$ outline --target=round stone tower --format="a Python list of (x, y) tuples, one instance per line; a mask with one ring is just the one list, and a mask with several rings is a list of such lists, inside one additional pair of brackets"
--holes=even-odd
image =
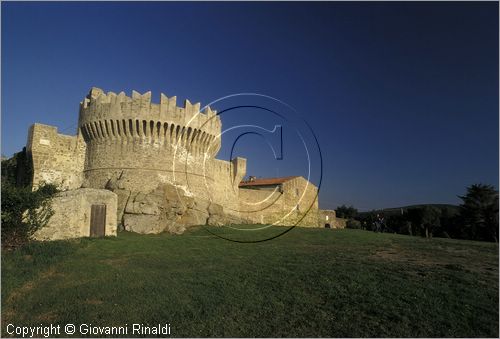
[(134, 191), (151, 191), (161, 183), (168, 183), (185, 188), (186, 192), (205, 197), (215, 183), (212, 168), (217, 167), (215, 156), (220, 148), (221, 120), (209, 107), (200, 113), (200, 104), (192, 104), (186, 99), (183, 107), (176, 107), (176, 97), (169, 98), (162, 93), (159, 105), (151, 102), (151, 91), (142, 95), (133, 90), (131, 98), (122, 93), (116, 94), (112, 92), (104, 93), (100, 88), (93, 88), (80, 104), (79, 127), (87, 146), (84, 169), (85, 185), (94, 188), (105, 188), (110, 180), (120, 178), (125, 188)]

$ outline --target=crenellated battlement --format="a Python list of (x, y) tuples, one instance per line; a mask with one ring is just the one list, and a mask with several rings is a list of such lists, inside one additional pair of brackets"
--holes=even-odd
[(129, 98), (123, 91), (118, 94), (111, 92), (105, 93), (102, 89), (93, 87), (88, 94), (80, 104), (79, 127), (86, 141), (90, 143), (98, 142), (153, 144), (157, 146), (164, 146), (168, 148), (182, 146), (193, 156), (204, 155), (215, 157), (220, 147), (221, 120), (217, 113), (208, 106), (200, 113), (200, 103), (192, 104), (187, 98), (182, 107), (177, 106), (177, 97), (169, 97), (162, 93), (159, 104), (151, 103), (151, 91), (141, 94), (134, 90)]
[(151, 91), (141, 94), (133, 89), (131, 97), (122, 92), (118, 94), (111, 92), (106, 93), (101, 89), (93, 87), (88, 94), (80, 104), (80, 121), (85, 122), (89, 120), (111, 118), (127, 118), (152, 120), (156, 120), (175, 123), (188, 127), (199, 128), (206, 130), (210, 129), (214, 131), (211, 135), (220, 130), (221, 123), (216, 111), (207, 106), (203, 111), (200, 111), (201, 103), (192, 104), (188, 99), (184, 100), (183, 106), (177, 106), (177, 96), (169, 97), (162, 93), (160, 96), (160, 103), (151, 103)]
[[(177, 106), (177, 100), (176, 96), (168, 98), (165, 94), (161, 93), (159, 104), (151, 103), (151, 91), (141, 94), (133, 89), (131, 97), (126, 95), (123, 91), (118, 94), (111, 92), (106, 93), (101, 89), (93, 87), (88, 94), (80, 104), (81, 110), (88, 111), (95, 107), (107, 104), (109, 111), (114, 112), (118, 112), (123, 110), (122, 103), (134, 103), (133, 107), (143, 108), (153, 113), (168, 113), (172, 114), (181, 113), (192, 116), (198, 113), (206, 115), (210, 117), (216, 115), (216, 111), (211, 110), (211, 108), (207, 106), (202, 113), (200, 110), (201, 103), (192, 104), (187, 98), (184, 102), (184, 106)], [(156, 107), (160, 107), (160, 111), (156, 111)]]

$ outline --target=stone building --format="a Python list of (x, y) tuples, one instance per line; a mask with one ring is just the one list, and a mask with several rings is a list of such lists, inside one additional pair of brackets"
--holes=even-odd
[[(209, 106), (200, 113), (200, 103), (192, 104), (186, 99), (180, 108), (175, 98), (161, 95), (159, 104), (151, 103), (151, 91), (142, 95), (133, 90), (131, 98), (122, 93), (105, 92), (93, 87), (80, 104), (77, 136), (60, 135), (55, 127), (35, 123), (30, 129), (27, 144), (27, 152), (33, 163), (32, 185), (36, 188), (41, 182), (54, 183), (65, 191), (54, 200), (56, 214), (50, 221), (47, 230), (34, 236), (40, 239), (53, 239), (91, 235), (92, 222), (100, 222), (106, 225), (97, 228), (105, 230), (104, 235), (116, 235), (117, 228), (142, 233), (157, 233), (165, 231), (181, 234), (187, 226), (208, 224), (219, 225), (230, 223), (266, 223), (280, 225), (295, 224), (314, 227), (321, 226), (318, 219), (317, 187), (302, 177), (258, 179), (253, 182), (241, 182), (246, 173), (246, 159), (237, 157), (228, 162), (215, 158), (221, 146), (221, 119)], [(67, 226), (57, 215), (61, 206), (75, 211), (71, 222), (80, 226)], [(104, 219), (91, 214), (99, 210), (98, 205), (105, 205)], [(87, 201), (80, 207), (68, 202), (71, 197)]]
[(329, 228), (340, 229), (346, 228), (347, 223), (347, 219), (339, 218), (336, 217), (336, 213), (335, 210), (319, 210), (318, 220), (319, 224), (319, 227)]

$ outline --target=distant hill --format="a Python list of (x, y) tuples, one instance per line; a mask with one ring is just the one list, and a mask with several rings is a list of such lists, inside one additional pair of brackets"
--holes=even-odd
[(450, 204), (418, 204), (416, 205), (412, 205), (392, 208), (388, 208), (370, 211), (362, 212), (358, 212), (358, 216), (362, 217), (368, 215), (372, 213), (382, 213), (386, 216), (395, 215), (405, 213), (410, 209), (417, 208), (421, 208), (425, 206), (431, 206), (436, 207), (440, 209), (446, 209), (452, 214), (459, 214), (459, 206)]

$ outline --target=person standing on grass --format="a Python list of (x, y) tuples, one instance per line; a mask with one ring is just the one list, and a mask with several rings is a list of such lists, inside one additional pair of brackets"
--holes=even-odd
[(385, 222), (384, 215), (382, 214), (377, 214), (375, 224), (375, 232), (383, 232), (385, 227)]
[(385, 219), (383, 214), (380, 214), (379, 218), (380, 230), (381, 232), (385, 232), (384, 231), (386, 227), (385, 226)]
[(375, 222), (374, 221), (375, 227), (375, 231), (376, 233), (380, 232), (380, 216), (381, 215), (377, 214)]

